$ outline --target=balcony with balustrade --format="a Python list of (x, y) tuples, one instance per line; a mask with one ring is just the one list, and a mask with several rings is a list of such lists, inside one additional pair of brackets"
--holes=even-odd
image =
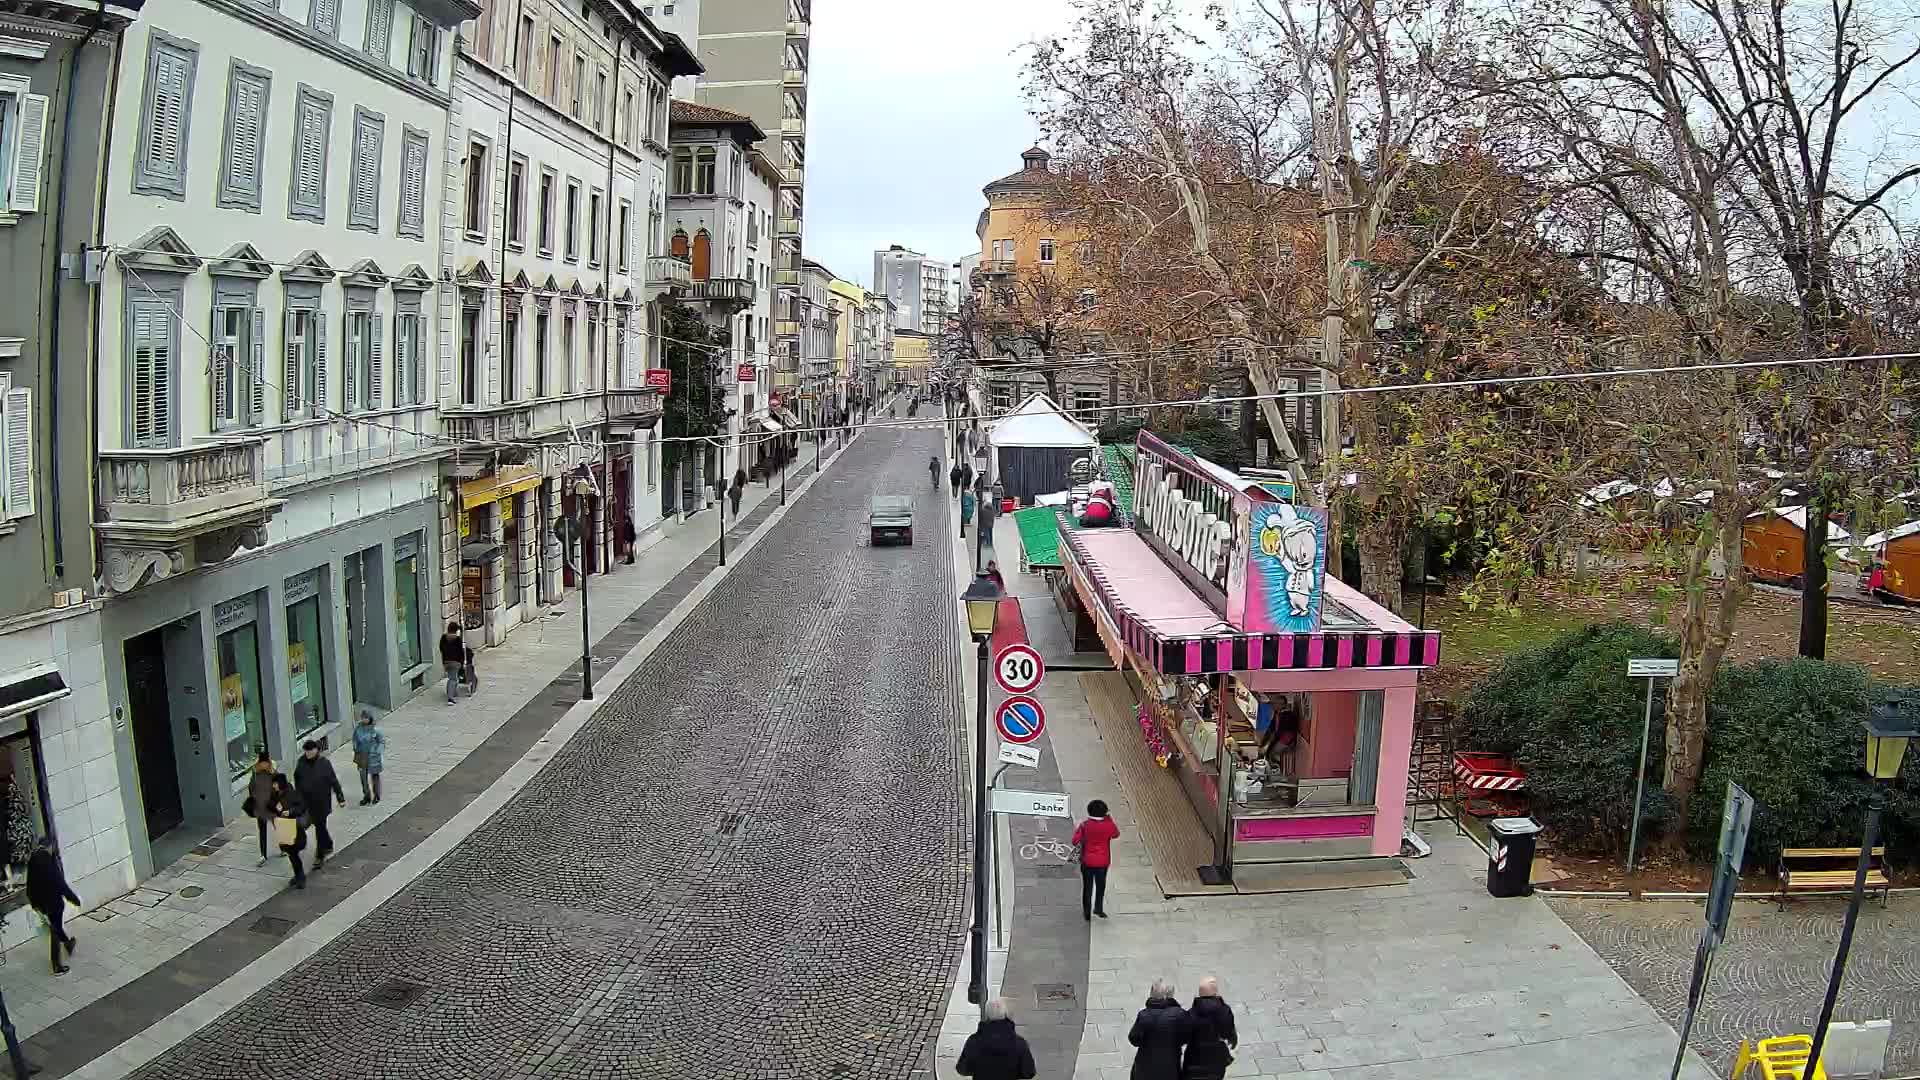
[(95, 526), (101, 545), (104, 576), (110, 592), (125, 593), (150, 583), (224, 561), (242, 546), (264, 546), (268, 521), (286, 504), (269, 491), (264, 437), (211, 439), (175, 448), (103, 449), (98, 453), (101, 515)]
[(693, 298), (732, 312), (753, 305), (756, 297), (756, 286), (753, 280), (743, 277), (715, 277), (694, 282)]
[(643, 301), (650, 302), (664, 295), (685, 296), (691, 291), (693, 283), (692, 268), (689, 260), (669, 255), (649, 256), (646, 261), (646, 274)]

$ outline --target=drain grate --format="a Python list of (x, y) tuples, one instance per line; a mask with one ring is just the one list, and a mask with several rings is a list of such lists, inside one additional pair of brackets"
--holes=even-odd
[(736, 812), (726, 812), (721, 815), (718, 830), (719, 835), (729, 837), (736, 836), (744, 822), (744, 815)]
[(428, 991), (429, 987), (403, 979), (388, 979), (361, 996), (360, 1001), (393, 1010), (401, 1010), (409, 1007)]
[(284, 937), (294, 929), (297, 924), (295, 920), (272, 916), (263, 916), (257, 920), (248, 928), (250, 932), (273, 937)]
[(1070, 1002), (1075, 1001), (1076, 993), (1074, 984), (1056, 983), (1044, 983), (1034, 985), (1036, 999), (1040, 1004)]

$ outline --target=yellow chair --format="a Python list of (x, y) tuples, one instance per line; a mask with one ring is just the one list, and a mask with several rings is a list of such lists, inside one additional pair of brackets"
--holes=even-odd
[[(1744, 1039), (1740, 1047), (1732, 1075), (1733, 1080), (1742, 1080), (1753, 1067), (1758, 1066), (1761, 1080), (1808, 1080), (1804, 1073), (1812, 1047), (1812, 1037), (1807, 1035), (1788, 1035), (1759, 1040), (1757, 1045), (1750, 1046)], [(1811, 1080), (1828, 1080), (1824, 1068), (1816, 1065)]]

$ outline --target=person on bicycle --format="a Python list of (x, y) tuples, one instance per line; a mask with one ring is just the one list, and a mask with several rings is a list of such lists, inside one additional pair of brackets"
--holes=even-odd
[(937, 455), (930, 458), (929, 465), (929, 469), (933, 488), (937, 491), (939, 488), (939, 460)]

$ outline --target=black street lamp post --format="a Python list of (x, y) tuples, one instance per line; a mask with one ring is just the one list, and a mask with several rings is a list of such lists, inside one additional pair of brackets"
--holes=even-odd
[(1866, 772), (1875, 781), (1869, 801), (1861, 848), (1849, 902), (1837, 948), (1824, 1001), (1814, 1031), (1808, 1060), (1812, 1065), (1811, 1071), (1818, 1070), (1824, 1045), (1841, 986), (1886, 801), (1884, 791), (1888, 782), (1897, 779), (1909, 739), (1920, 734), (1915, 702), (1894, 700), (1872, 705), (1866, 722)]
[(719, 565), (723, 567), (727, 566), (726, 557), (726, 498), (729, 482), (728, 477), (722, 476), (717, 479), (715, 486), (718, 497), (718, 525)]
[(967, 1001), (983, 1007), (987, 1000), (986, 985), (988, 977), (986, 917), (989, 879), (988, 844), (987, 770), (989, 649), (1002, 594), (991, 578), (978, 574), (961, 597), (965, 605), (970, 634), (977, 645), (977, 702), (974, 737), (976, 762), (974, 785), (973, 888), (973, 918), (970, 931), (971, 967)]

